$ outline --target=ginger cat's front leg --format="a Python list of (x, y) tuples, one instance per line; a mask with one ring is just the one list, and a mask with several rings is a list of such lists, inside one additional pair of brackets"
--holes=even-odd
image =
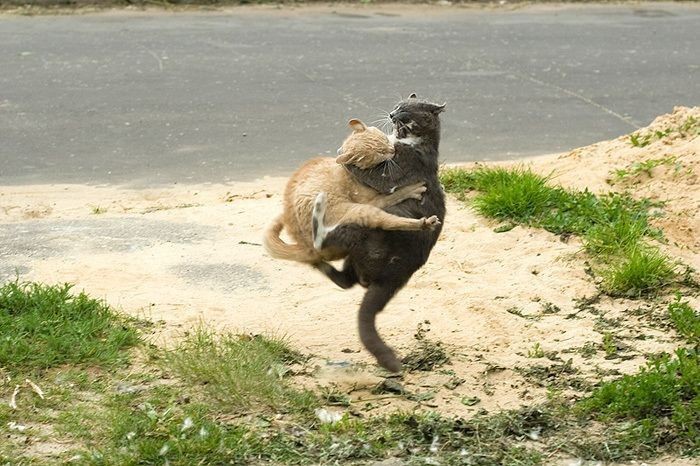
[(386, 195), (380, 195), (374, 198), (369, 204), (378, 208), (383, 209), (400, 203), (407, 199), (412, 199), (421, 200), (423, 193), (425, 193), (427, 189), (424, 182), (419, 182), (396, 189), (393, 193)]

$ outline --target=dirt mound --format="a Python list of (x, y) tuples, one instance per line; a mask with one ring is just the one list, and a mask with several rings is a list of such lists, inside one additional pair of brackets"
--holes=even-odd
[(673, 253), (682, 256), (696, 268), (700, 268), (697, 254), (700, 250), (700, 107), (675, 107), (672, 113), (659, 116), (647, 127), (610, 141), (601, 142), (560, 155), (532, 161), (532, 168), (541, 173), (553, 172), (555, 180), (563, 185), (580, 189), (588, 189), (595, 192), (613, 191), (629, 191), (636, 197), (665, 202), (661, 215), (653, 222), (663, 229)]

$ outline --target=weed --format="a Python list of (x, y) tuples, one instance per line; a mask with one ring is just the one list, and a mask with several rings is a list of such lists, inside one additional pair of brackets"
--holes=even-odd
[(675, 300), (669, 304), (668, 309), (669, 316), (677, 332), (686, 338), (691, 344), (700, 345), (700, 315), (693, 309), (692, 309), (687, 301), (682, 301), (681, 295), (677, 293)]
[(603, 334), (602, 344), (602, 348), (606, 354), (606, 359), (611, 359), (616, 357), (618, 350), (618, 346), (614, 337), (612, 333), (607, 332)]
[(65, 364), (92, 364), (112, 366), (125, 362), (128, 358), (124, 350), (138, 343), (138, 338), (135, 330), (128, 324), (126, 319), (117, 315), (109, 306), (82, 293), (75, 295), (71, 293), (72, 285), (68, 284), (51, 286), (34, 283), (11, 282), (0, 287), (0, 365), (16, 371), (47, 368)]
[(668, 128), (661, 130), (657, 130), (643, 134), (639, 132), (630, 134), (630, 142), (632, 146), (641, 148), (645, 147), (653, 142), (664, 138), (674, 133), (678, 133), (682, 137), (693, 137), (700, 134), (700, 122), (695, 117), (691, 116), (686, 119), (686, 121), (676, 128)]
[(699, 120), (692, 116), (689, 116), (686, 120), (678, 129), (678, 131), (683, 137), (688, 136), (692, 137), (700, 134), (700, 120)]
[(622, 169), (616, 169), (614, 172), (614, 178), (612, 182), (621, 182), (631, 178), (636, 178), (642, 173), (649, 177), (652, 177), (652, 170), (658, 166), (667, 165), (676, 165), (676, 171), (679, 171), (682, 166), (676, 163), (677, 157), (673, 156), (669, 156), (667, 157), (654, 159), (650, 159), (640, 162), (635, 162)]
[(649, 134), (642, 135), (639, 133), (631, 133), (630, 136), (630, 142), (632, 146), (637, 147), (644, 147), (650, 144), (652, 136), (653, 135)]
[(417, 341), (415, 347), (404, 357), (402, 361), (405, 367), (409, 372), (418, 371), (430, 371), (445, 364), (449, 363), (450, 359), (448, 354), (441, 342), (428, 339), (426, 336), (429, 331), (429, 321), (425, 321), (418, 324), (418, 328), (414, 337)]
[(234, 411), (248, 410), (257, 407), (264, 407), (292, 411), (309, 411), (316, 403), (315, 397), (308, 392), (300, 392), (292, 389), (284, 382), (284, 376), (287, 372), (289, 363), (299, 361), (300, 355), (290, 349), (283, 339), (273, 337), (236, 335), (230, 333), (218, 335), (203, 327), (198, 327), (176, 349), (167, 353), (165, 359), (167, 367), (172, 369), (186, 381), (202, 385), (205, 391), (223, 406)]
[(586, 342), (583, 346), (578, 349), (578, 353), (585, 359), (589, 359), (593, 357), (597, 352), (597, 345), (593, 342)]
[(474, 206), (479, 213), (486, 216), (544, 228), (556, 234), (585, 234), (593, 225), (615, 222), (623, 215), (633, 213), (642, 220), (646, 220), (651, 203), (644, 201), (636, 201), (627, 195), (613, 194), (598, 197), (588, 191), (578, 192), (566, 190), (560, 187), (548, 186), (549, 177), (543, 177), (521, 168), (511, 169), (482, 167), (472, 171), (452, 169), (441, 172), (441, 180), (447, 192), (459, 194), (467, 190), (476, 190), (480, 192), (473, 200)]
[(527, 358), (543, 358), (545, 355), (545, 353), (541, 346), (539, 342), (535, 343), (532, 349), (528, 350)]
[(99, 206), (93, 206), (91, 209), (91, 213), (95, 215), (97, 215), (102, 214), (107, 212), (107, 209)]
[(336, 387), (332, 386), (328, 386), (326, 387), (322, 387), (320, 395), (321, 399), (328, 405), (343, 406), (348, 407), (351, 403), (349, 396), (345, 393), (340, 392)]
[(638, 133), (632, 133), (630, 136), (630, 142), (632, 146), (641, 148), (646, 146), (653, 142), (664, 138), (668, 136), (672, 133), (672, 129), (668, 128), (664, 130), (658, 130), (644, 134)]
[(528, 319), (531, 318), (531, 317), (524, 314), (522, 309), (518, 307), (515, 306), (507, 309), (506, 308), (506, 312), (518, 316), (522, 318)]
[(558, 306), (550, 302), (544, 302), (542, 306), (542, 313), (547, 315), (561, 312), (561, 308)]
[(590, 384), (578, 376), (574, 376), (580, 371), (574, 367), (572, 359), (562, 363), (542, 364), (538, 364), (523, 368), (516, 367), (516, 371), (532, 384), (542, 387), (549, 388), (573, 388), (579, 390), (589, 390)]
[(637, 374), (624, 376), (620, 379), (603, 384), (593, 392), (591, 396), (578, 403), (577, 408), (578, 412), (602, 421), (623, 420), (629, 422), (622, 425), (618, 436), (636, 439), (637, 443), (658, 445), (659, 435), (663, 435), (664, 442), (677, 444), (681, 450), (687, 453), (700, 450), (700, 365), (697, 351), (677, 350), (675, 359), (666, 354), (652, 361)]

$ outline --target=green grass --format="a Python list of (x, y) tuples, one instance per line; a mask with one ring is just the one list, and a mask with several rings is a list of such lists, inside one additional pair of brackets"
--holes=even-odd
[(470, 171), (455, 169), (445, 170), (441, 175), (441, 180), (447, 192), (454, 193), (463, 198), (465, 193), (469, 191), (479, 192), (472, 200), (474, 208), (483, 216), (544, 228), (554, 233), (583, 235), (595, 226), (606, 225), (619, 222), (633, 217), (647, 228), (648, 211), (651, 206), (649, 202), (633, 200), (629, 195), (613, 194), (597, 196), (588, 191), (570, 191), (557, 186), (549, 186), (549, 177), (543, 177), (523, 168), (508, 169), (497, 167), (492, 168), (483, 167)]
[(300, 392), (289, 387), (284, 378), (290, 364), (301, 361), (301, 354), (291, 350), (285, 340), (275, 337), (238, 335), (229, 333), (219, 335), (203, 327), (198, 327), (175, 350), (167, 352), (165, 357), (166, 365), (185, 381), (199, 385), (222, 406), (235, 411), (250, 410), (258, 407), (271, 408), (284, 411), (306, 411), (316, 403), (314, 396), (308, 392)]
[(73, 294), (69, 284), (51, 286), (34, 283), (11, 282), (0, 287), (0, 365), (16, 372), (53, 367), (64, 364), (86, 364), (112, 366), (125, 362), (128, 356), (124, 350), (137, 344), (138, 339), (137, 333), (124, 317), (118, 315), (104, 302), (89, 297), (83, 293)]
[(470, 464), (479, 465), (509, 464), (528, 465), (542, 464), (543, 457), (540, 452), (523, 444), (522, 439), (534, 430), (547, 432), (554, 427), (554, 422), (547, 413), (532, 408), (505, 412), (492, 416), (479, 416), (470, 420), (447, 418), (434, 413), (420, 413), (396, 412), (386, 416), (363, 419), (347, 417), (335, 424), (276, 426), (270, 429), (270, 422), (259, 419), (228, 422), (216, 421), (207, 405), (193, 405), (180, 409), (159, 404), (164, 400), (150, 400), (128, 408), (126, 399), (110, 403), (114, 426), (107, 445), (82, 452), (86, 464), (113, 464), (128, 465), (168, 463), (174, 465), (204, 464), (351, 464), (394, 457), (407, 459), (413, 464), (423, 464), (427, 457), (446, 465)]
[(616, 355), (618, 350), (617, 344), (614, 337), (610, 332), (603, 333), (602, 348), (606, 352), (606, 357), (610, 358)]
[(688, 136), (692, 137), (696, 136), (700, 134), (700, 120), (696, 119), (696, 118), (692, 116), (687, 118), (687, 120), (678, 128), (678, 132), (684, 137)]
[(530, 358), (541, 358), (545, 357), (545, 353), (541, 346), (539, 342), (538, 342), (534, 344), (532, 348), (528, 350), (527, 357)]
[(603, 291), (612, 295), (640, 296), (658, 291), (677, 278), (676, 264), (646, 242), (650, 238), (661, 239), (661, 232), (651, 227), (649, 221), (653, 205), (650, 201), (633, 199), (630, 195), (614, 193), (598, 196), (588, 191), (573, 191), (549, 184), (550, 178), (541, 176), (522, 168), (509, 169), (481, 167), (470, 171), (455, 169), (446, 170), (441, 175), (441, 180), (447, 191), (465, 200), (468, 192), (477, 191), (470, 201), (477, 212), (487, 217), (542, 228), (556, 234), (581, 236), (585, 250), (595, 258), (595, 271), (604, 278)]
[(609, 294), (615, 296), (637, 297), (654, 292), (667, 286), (675, 280), (677, 267), (671, 259), (656, 249), (639, 244), (617, 259), (619, 260), (601, 271), (603, 279), (602, 288)]
[[(31, 376), (45, 391), (45, 400), (33, 395), (29, 387), (23, 385), (17, 410), (0, 403), (0, 425), (16, 422), (29, 426), (32, 445), (54, 441), (71, 448), (54, 461), (59, 464), (79, 454), (75, 464), (104, 465), (174, 464), (355, 464), (397, 457), (408, 464), (540, 465), (562, 453), (607, 461), (653, 457), (662, 453), (700, 455), (698, 442), (700, 402), (698, 398), (700, 374), (695, 350), (679, 350), (675, 357), (663, 356), (650, 363), (640, 373), (601, 385), (580, 403), (552, 399), (544, 405), (494, 413), (480, 412), (470, 419), (444, 416), (432, 411), (397, 412), (376, 416), (362, 416), (360, 404), (351, 400), (345, 393), (328, 390), (320, 395), (294, 388), (288, 377), (291, 367), (301, 368), (306, 360), (282, 338), (218, 333), (201, 327), (189, 333), (176, 348), (150, 350), (151, 359), (129, 368), (116, 363), (122, 359), (109, 357), (103, 367), (91, 366), (87, 372), (82, 364), (95, 362), (94, 358), (64, 359), (74, 353), (72, 347), (60, 346), (51, 361), (64, 361), (46, 370), (46, 364), (4, 366), (12, 371), (43, 367)], [(83, 295), (72, 295), (68, 285), (56, 287), (16, 283), (3, 286), (3, 312), (12, 308), (13, 317), (30, 314), (30, 309), (58, 308), (81, 323), (91, 320), (97, 308), (108, 314), (117, 328), (128, 328), (105, 304)], [(679, 297), (669, 305), (669, 317), (680, 334), (692, 342), (698, 335), (698, 315)], [(0, 459), (11, 464), (32, 464), (53, 461), (43, 457), (29, 456), (24, 442), (16, 435), (0, 443)], [(541, 367), (541, 376), (563, 389), (576, 380), (570, 363)], [(322, 424), (313, 413), (323, 403), (338, 406), (347, 414), (335, 424)], [(104, 332), (96, 341), (110, 351), (112, 339)], [(17, 382), (0, 385), (0, 393), (5, 400)], [(416, 339), (426, 342), (427, 327), (419, 326)], [(545, 353), (537, 343), (530, 352), (537, 358)], [(615, 346), (614, 337), (603, 338), (609, 352)], [(50, 426), (48, 435), (32, 426)], [(18, 335), (3, 328), (3, 337)], [(73, 305), (84, 312), (66, 310)]]
[(671, 129), (668, 129), (661, 131), (658, 130), (644, 134), (640, 133), (634, 133), (630, 135), (630, 143), (635, 147), (645, 147), (653, 142), (664, 138), (671, 134)]
[(645, 133), (639, 132), (630, 134), (630, 142), (632, 146), (642, 148), (647, 146), (653, 142), (657, 141), (676, 133), (683, 137), (693, 137), (700, 134), (700, 123), (695, 117), (690, 116), (682, 124), (677, 127), (672, 128), (668, 128), (661, 130), (649, 131)]
[[(89, 433), (91, 447), (79, 453), (84, 460), (82, 464), (107, 465), (170, 464), (175, 465), (204, 464), (244, 464), (261, 453), (261, 440), (252, 429), (242, 424), (229, 425), (217, 421), (211, 407), (204, 404), (187, 404), (182, 407), (178, 401), (178, 391), (168, 387), (162, 387), (143, 399), (136, 395), (117, 395), (106, 401), (106, 412), (93, 415), (94, 430)], [(82, 413), (89, 418), (91, 413)]]
[(650, 228), (647, 219), (646, 213), (632, 212), (623, 209), (613, 221), (603, 222), (591, 226), (585, 233), (583, 240), (585, 250), (591, 255), (604, 257), (613, 256), (631, 251), (646, 237), (660, 237), (659, 232)]
[(643, 173), (650, 177), (652, 176), (652, 170), (658, 166), (667, 165), (673, 165), (676, 167), (676, 171), (680, 171), (681, 165), (677, 163), (675, 155), (662, 158), (652, 159), (640, 162), (635, 162), (625, 168), (617, 169), (613, 172), (614, 176), (614, 182), (620, 182), (630, 178), (634, 178)]
[(700, 315), (691, 307), (687, 301), (682, 301), (680, 294), (677, 294), (676, 299), (670, 303), (668, 309), (670, 318), (673, 325), (677, 332), (688, 340), (691, 344), (700, 345)]
[(651, 362), (637, 374), (625, 376), (618, 380), (602, 384), (591, 396), (578, 403), (577, 409), (580, 413), (609, 424), (624, 421), (619, 425), (617, 435), (639, 445), (647, 445), (655, 451), (662, 447), (666, 448), (673, 447), (684, 454), (700, 454), (700, 366), (697, 352), (690, 350), (677, 350), (674, 358), (667, 354)]

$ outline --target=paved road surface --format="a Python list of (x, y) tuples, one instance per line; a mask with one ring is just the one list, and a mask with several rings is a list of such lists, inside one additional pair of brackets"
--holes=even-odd
[(0, 184), (58, 182), (151, 184), (241, 180), (268, 174), (287, 174), (304, 159), (319, 153), (333, 154), (346, 133), (345, 121), (354, 116), (370, 122), (411, 91), (449, 105), (444, 117), (442, 156), (447, 162), (510, 158), (565, 150), (626, 133), (679, 105), (700, 105), (700, 6), (664, 4), (633, 4), (626, 6), (545, 7), (511, 11), (429, 7), (416, 7), (237, 9), (224, 13), (127, 13), (54, 17), (0, 17)]

